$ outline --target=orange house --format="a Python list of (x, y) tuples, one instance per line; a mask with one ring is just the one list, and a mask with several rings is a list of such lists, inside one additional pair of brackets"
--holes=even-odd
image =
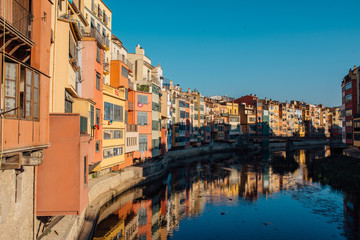
[(130, 91), (129, 94), (129, 98), (133, 100), (133, 110), (129, 110), (129, 116), (128, 118), (129, 124), (138, 124), (139, 140), (139, 150), (134, 153), (134, 158), (145, 158), (152, 157), (152, 94), (148, 92)]
[(94, 38), (88, 37), (84, 37), (82, 42), (83, 50), (83, 74), (84, 82), (82, 82), (82, 97), (92, 99), (96, 103), (94, 112), (95, 116), (95, 125), (93, 126), (94, 130), (95, 150), (94, 161), (89, 163), (89, 165), (97, 165), (94, 163), (99, 163), (102, 159), (102, 152), (103, 128), (102, 124), (103, 118), (103, 81), (104, 77), (103, 73), (104, 55), (104, 49), (102, 45)]
[[(49, 65), (50, 61), (51, 11), (51, 4), (48, 0), (8, 1), (0, 1), (0, 58), (1, 91), (0, 96), (1, 110), (0, 129), (1, 133), (0, 186), (0, 209), (0, 219), (5, 219), (0, 225), (0, 239), (7, 239), (10, 235), (15, 239), (23, 239), (33, 235), (34, 221), (24, 221), (24, 219), (33, 219), (36, 202), (36, 167), (43, 163), (43, 152), (49, 145), (49, 114), (50, 70)], [(41, 18), (44, 14), (47, 18)]]

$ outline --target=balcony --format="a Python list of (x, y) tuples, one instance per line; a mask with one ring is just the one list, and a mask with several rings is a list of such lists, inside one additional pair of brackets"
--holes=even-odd
[(158, 85), (160, 85), (160, 83), (159, 78), (158, 78), (154, 76), (150, 76), (150, 78), (146, 77), (143, 78), (144, 81), (148, 81), (154, 83)]
[(14, 30), (24, 36), (28, 39), (31, 40), (31, 35), (33, 16), (25, 6), (21, 5), (18, 1), (14, 0), (5, 0), (6, 7), (5, 11), (5, 15), (4, 12), (3, 6), (4, 4), (4, 0), (0, 0), (0, 8), (1, 24), (3, 24), (4, 18), (6, 23), (10, 25), (5, 27), (10, 30)]
[(102, 35), (100, 33), (96, 28), (90, 28), (90, 31), (89, 32), (85, 32), (84, 35), (84, 36), (88, 37), (92, 37), (96, 39), (96, 40), (100, 45), (105, 46), (106, 42), (105, 37)]
[(123, 63), (127, 65), (130, 71), (133, 71), (133, 64), (130, 62), (128, 60), (125, 56), (119, 53), (114, 52), (110, 55), (112, 56), (112, 60), (119, 60), (123, 62)]
[(138, 125), (134, 124), (127, 124), (126, 127), (126, 131), (129, 132), (138, 132)]
[(110, 64), (111, 63), (107, 62), (105, 64), (104, 62), (104, 67), (103, 68), (105, 76), (106, 75), (110, 74)]

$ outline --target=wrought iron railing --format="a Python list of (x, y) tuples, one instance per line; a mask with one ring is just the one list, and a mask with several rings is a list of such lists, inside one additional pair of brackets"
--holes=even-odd
[(96, 28), (90, 28), (90, 31), (89, 32), (85, 32), (84, 36), (89, 37), (94, 37), (100, 44), (105, 45), (105, 37), (102, 35), (100, 33)]
[(131, 71), (133, 71), (133, 64), (123, 55), (119, 53), (113, 52), (112, 55), (112, 60), (119, 60), (121, 61), (128, 66)]

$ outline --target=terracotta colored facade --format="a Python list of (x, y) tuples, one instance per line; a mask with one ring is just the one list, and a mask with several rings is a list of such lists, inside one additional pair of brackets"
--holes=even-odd
[[(134, 158), (144, 158), (152, 157), (152, 94), (150, 93), (136, 91), (132, 91), (128, 94), (134, 96), (134, 110), (129, 112), (129, 123), (132, 122), (130, 123), (138, 124), (139, 138), (139, 143), (140, 145), (140, 136), (142, 135), (146, 135), (147, 137), (147, 150), (145, 151), (141, 150), (139, 145), (139, 151), (135, 152), (134, 153)], [(145, 125), (140, 123), (139, 117), (139, 113), (146, 113), (147, 115), (147, 120)], [(143, 103), (139, 102), (139, 95), (142, 96), (147, 96), (147, 103)]]
[(51, 147), (44, 152), (44, 163), (38, 167), (37, 202), (37, 216), (74, 215), (79, 215), (88, 203), (88, 160), (93, 153), (92, 149), (89, 145), (90, 135), (86, 134), (80, 136), (80, 114), (50, 114), (50, 135)]
[[(82, 43), (84, 48), (83, 55), (83, 66), (86, 66), (87, 71), (83, 71), (83, 78), (85, 79), (82, 85), (82, 97), (92, 99), (96, 103), (95, 108), (95, 132), (94, 136), (95, 144), (95, 153), (94, 162), (90, 162), (89, 164), (93, 164), (101, 161), (102, 157), (103, 149), (102, 150), (103, 130), (102, 124), (103, 118), (103, 91), (102, 93), (103, 85), (103, 58), (104, 50), (99, 45), (93, 38), (84, 38)], [(100, 57), (97, 58), (97, 51), (100, 51)]]

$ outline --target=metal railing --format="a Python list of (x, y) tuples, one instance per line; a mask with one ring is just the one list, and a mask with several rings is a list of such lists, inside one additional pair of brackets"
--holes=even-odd
[(148, 81), (152, 82), (156, 84), (160, 84), (159, 78), (158, 78), (154, 76), (150, 76), (148, 79), (148, 77), (144, 77), (143, 79), (144, 81)]
[[(0, 0), (0, 15), (2, 19), (5, 19), (7, 23), (8, 23), (18, 30), (20, 33), (26, 37), (31, 40), (32, 24), (33, 19), (33, 15), (30, 13), (28, 9), (27, 9), (17, 1), (15, 0)], [(4, 2), (5, 1), (6, 6), (5, 13), (5, 17), (4, 14), (4, 10), (3, 8)]]
[(90, 28), (90, 31), (89, 32), (85, 32), (84, 36), (89, 37), (94, 37), (100, 44), (105, 45), (105, 37), (102, 35), (100, 33), (96, 28)]
[(112, 55), (112, 60), (119, 60), (121, 61), (128, 66), (131, 71), (133, 71), (133, 64), (123, 55), (119, 53), (113, 52)]
[(126, 127), (126, 131), (129, 132), (138, 132), (138, 125), (134, 124), (127, 124)]
[(108, 62), (104, 63), (104, 69), (103, 67), (104, 71), (105, 71), (109, 73), (110, 73), (110, 64), (111, 63)]

